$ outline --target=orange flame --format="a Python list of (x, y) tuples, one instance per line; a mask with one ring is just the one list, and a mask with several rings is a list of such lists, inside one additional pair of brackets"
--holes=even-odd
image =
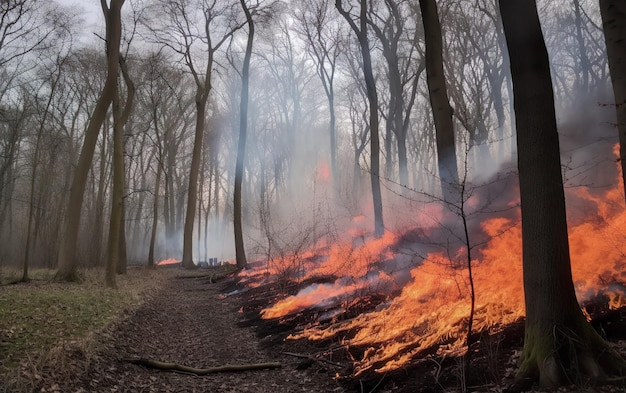
[[(467, 269), (459, 269), (465, 253), (462, 248), (454, 254), (431, 253), (410, 270), (411, 280), (402, 290), (400, 294), (383, 307), (350, 320), (326, 326), (311, 326), (291, 337), (317, 340), (340, 336), (349, 337), (343, 342), (347, 346), (366, 347), (363, 357), (354, 364), (357, 375), (368, 369), (385, 372), (402, 366), (426, 349), (436, 347), (439, 355), (459, 355), (465, 351), (464, 341), (470, 309), (468, 275)], [(568, 199), (577, 198), (592, 207), (592, 217), (570, 219), (569, 237), (572, 263), (572, 272), (579, 301), (588, 300), (601, 293), (609, 297), (609, 306), (614, 309), (626, 306), (624, 287), (626, 280), (626, 213), (621, 177), (618, 185), (615, 189), (600, 193), (583, 188), (568, 190)], [(332, 284), (315, 285), (278, 302), (262, 311), (263, 318), (276, 318), (311, 307), (323, 307), (330, 301), (354, 299), (394, 280), (377, 269), (379, 263), (399, 258), (393, 247), (400, 237), (388, 232), (383, 238), (363, 241), (356, 245), (352, 242), (339, 242), (324, 249), (326, 254), (322, 256), (312, 252), (301, 259), (302, 279), (329, 275), (341, 277)], [(476, 304), (473, 327), (476, 332), (487, 330), (495, 332), (525, 316), (522, 277), (521, 228), (518, 215), (516, 220), (498, 217), (485, 220), (480, 226), (490, 240), (475, 255), (472, 264), (476, 297)]]
[(169, 258), (169, 259), (162, 260), (157, 262), (156, 265), (160, 266), (173, 264), (180, 263), (181, 261), (177, 259), (173, 258)]

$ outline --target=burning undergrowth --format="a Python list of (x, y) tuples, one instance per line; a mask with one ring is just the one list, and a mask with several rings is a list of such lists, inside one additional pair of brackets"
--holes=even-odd
[[(241, 290), (248, 291), (243, 311), (248, 323), (257, 325), (259, 334), (268, 344), (279, 345), (284, 341), (305, 342), (321, 350), (332, 348), (332, 354), (350, 360), (350, 367), (341, 372), (349, 378), (375, 379), (379, 376), (397, 373), (410, 367), (426, 367), (430, 369), (444, 359), (457, 359), (465, 353), (471, 291), (466, 260), (470, 255), (476, 300), (470, 349), (484, 365), (503, 377), (505, 360), (496, 360), (497, 365), (489, 365), (494, 345), (508, 348), (509, 360), (514, 347), (521, 347), (524, 312), (521, 252), (521, 228), (514, 186), (509, 178), (506, 186), (488, 187), (486, 192), (478, 189), (465, 200), (467, 210), (462, 212), (442, 208), (440, 204), (416, 203), (409, 208), (415, 224), (376, 238), (346, 229), (345, 236), (328, 241), (320, 240), (305, 251), (268, 258), (264, 263), (258, 262), (239, 275)], [(567, 189), (570, 205), (586, 207), (570, 214), (570, 241), (573, 274), (577, 293), (586, 313), (606, 332), (613, 329), (607, 325), (624, 327), (626, 320), (610, 310), (626, 310), (626, 216), (620, 184), (616, 189), (600, 191), (582, 187)], [(471, 242), (463, 244), (459, 232), (467, 227)], [(466, 214), (468, 226), (459, 225), (461, 214)]]

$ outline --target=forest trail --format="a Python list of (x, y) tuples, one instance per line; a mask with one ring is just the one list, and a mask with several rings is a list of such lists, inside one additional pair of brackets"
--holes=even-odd
[[(334, 373), (330, 370), (321, 373), (318, 369), (296, 370), (301, 360), (259, 347), (259, 340), (251, 329), (236, 326), (242, 317), (238, 310), (241, 306), (239, 298), (222, 296), (222, 291), (227, 284), (222, 282), (212, 284), (209, 277), (176, 277), (170, 279), (162, 290), (116, 326), (104, 332), (98, 339), (101, 343), (99, 349), (88, 355), (82, 353), (70, 354), (68, 362), (61, 367), (52, 366), (46, 371), (39, 392), (209, 392), (214, 393), (241, 392), (270, 393), (319, 392), (343, 392), (333, 379)], [(123, 359), (145, 358), (200, 368), (268, 362), (278, 362), (282, 364), (281, 369), (214, 374), (203, 376), (156, 370), (132, 364)]]

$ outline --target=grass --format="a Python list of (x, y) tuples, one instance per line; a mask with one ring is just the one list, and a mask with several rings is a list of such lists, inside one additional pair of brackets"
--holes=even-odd
[[(5, 285), (0, 286), (0, 391), (3, 384), (15, 383), (19, 376), (30, 379), (37, 378), (36, 365), (39, 359), (49, 358), (54, 351), (67, 343), (71, 343), (87, 353), (94, 347), (96, 334), (120, 319), (147, 299), (158, 290), (173, 272), (163, 269), (130, 268), (127, 275), (117, 277), (118, 289), (109, 289), (104, 286), (104, 271), (97, 269), (80, 272), (83, 279), (80, 283), (57, 283), (52, 281), (54, 271), (38, 270), (32, 272), (30, 282)], [(4, 270), (1, 275), (3, 284), (16, 281), (21, 276), (19, 271), (12, 272)]]

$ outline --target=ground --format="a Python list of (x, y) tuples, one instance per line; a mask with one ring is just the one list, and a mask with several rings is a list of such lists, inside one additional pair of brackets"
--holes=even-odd
[[(305, 326), (312, 316), (302, 312), (290, 319), (265, 321), (258, 317), (258, 311), (274, 299), (279, 288), (271, 285), (250, 289), (239, 286), (233, 274), (216, 283), (214, 274), (204, 274), (202, 270), (192, 272), (177, 269), (171, 271), (161, 289), (116, 322), (98, 330), (93, 344), (88, 347), (67, 341), (52, 350), (44, 363), (23, 374), (29, 381), (28, 388), (19, 391), (56, 392), (206, 392), (219, 393), (234, 392), (275, 393), (314, 392), (373, 392), (388, 393), (451, 392), (460, 391), (459, 359), (443, 359), (432, 356), (416, 360), (403, 369), (383, 375), (371, 373), (357, 379), (351, 376), (351, 358), (359, 356), (359, 348), (346, 349), (339, 338), (313, 344), (304, 340), (284, 340), (290, 333)], [(523, 321), (492, 337), (480, 335), (476, 341), (472, 369), (474, 392), (502, 392), (512, 383), (523, 340)], [(158, 370), (133, 364), (127, 360), (142, 358), (200, 368), (272, 362), (279, 362), (282, 367), (277, 369), (214, 374), (203, 376)], [(596, 392), (609, 393), (626, 391), (624, 385), (598, 388), (592, 386), (572, 389), (560, 388), (559, 392)], [(626, 343), (624, 339), (624, 318), (620, 317), (620, 324), (603, 323), (610, 335), (609, 327), (620, 333), (615, 345), (626, 356)]]
[[(282, 354), (269, 348), (261, 349), (257, 337), (250, 328), (240, 328), (236, 326), (242, 317), (238, 310), (241, 306), (239, 297), (223, 297), (222, 292), (227, 282), (212, 283), (210, 277), (188, 277), (178, 276), (170, 280), (162, 291), (122, 321), (103, 332), (99, 340), (103, 344), (99, 350), (91, 354), (86, 354), (67, 348), (69, 364), (58, 368), (53, 364), (43, 371), (41, 386), (37, 390), (44, 392), (205, 392), (223, 393), (232, 392), (279, 393), (344, 391), (334, 380), (332, 366), (314, 365), (304, 370), (297, 370), (304, 359)], [(270, 362), (279, 362), (283, 365), (280, 369), (216, 374), (200, 376), (150, 369), (129, 363), (125, 359), (137, 357), (147, 358), (201, 368), (228, 365)]]

